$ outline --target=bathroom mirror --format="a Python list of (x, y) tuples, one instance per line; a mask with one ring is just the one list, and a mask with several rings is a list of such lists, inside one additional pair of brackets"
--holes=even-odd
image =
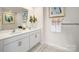
[(22, 13), (23, 21), (27, 21), (28, 17), (28, 10), (26, 8), (25, 11), (24, 9)]

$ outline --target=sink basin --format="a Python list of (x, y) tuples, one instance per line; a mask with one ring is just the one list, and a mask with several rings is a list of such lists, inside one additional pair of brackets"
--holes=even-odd
[(15, 30), (15, 32), (12, 31), (14, 30), (2, 30), (4, 31), (0, 31), (0, 34), (3, 35), (7, 35), (17, 33), (21, 32), (19, 30)]
[(0, 38), (2, 36), (6, 36), (11, 35), (9, 36), (13, 35), (16, 35), (24, 32), (27, 31), (27, 32), (31, 30), (29, 29), (24, 29), (26, 30), (19, 29), (15, 29), (15, 32), (12, 31), (14, 30), (6, 30), (0, 31)]
[(14, 32), (11, 31), (13, 30), (2, 30), (4, 31), (0, 31), (0, 39), (8, 38), (9, 37), (20, 34), (22, 32), (17, 30)]

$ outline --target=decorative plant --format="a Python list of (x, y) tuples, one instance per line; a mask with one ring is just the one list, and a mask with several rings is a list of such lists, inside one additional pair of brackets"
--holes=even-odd
[(29, 20), (32, 24), (33, 21), (32, 16), (30, 16), (30, 20)]
[(34, 16), (30, 16), (30, 20), (28, 20), (32, 23), (35, 23), (37, 20), (38, 19)]

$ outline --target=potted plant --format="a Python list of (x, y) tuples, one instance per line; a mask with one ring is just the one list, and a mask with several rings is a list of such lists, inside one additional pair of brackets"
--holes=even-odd
[(34, 16), (30, 16), (30, 20), (28, 20), (32, 23), (35, 23), (37, 20), (38, 19)]

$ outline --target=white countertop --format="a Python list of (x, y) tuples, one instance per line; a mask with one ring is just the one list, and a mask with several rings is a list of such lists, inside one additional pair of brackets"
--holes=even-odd
[(39, 29), (41, 28), (36, 28), (32, 29), (27, 29), (23, 30), (19, 29), (16, 29), (15, 32), (11, 32), (14, 30), (8, 30), (0, 31), (0, 40), (8, 38), (13, 36), (20, 35), (21, 34), (31, 32)]

